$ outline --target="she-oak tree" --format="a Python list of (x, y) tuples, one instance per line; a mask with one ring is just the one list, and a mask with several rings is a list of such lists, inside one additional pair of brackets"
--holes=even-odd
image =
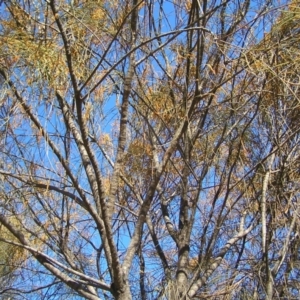
[(299, 194), (300, 182), (299, 87), (300, 1), (224, 0), (220, 1), (88, 0), (7, 0), (0, 2), (0, 217), (0, 241), (15, 257), (0, 254), (1, 276), (7, 278), (6, 266), (13, 279), (0, 286), (0, 294), (11, 299), (175, 299), (292, 299), (299, 296), (300, 282)]

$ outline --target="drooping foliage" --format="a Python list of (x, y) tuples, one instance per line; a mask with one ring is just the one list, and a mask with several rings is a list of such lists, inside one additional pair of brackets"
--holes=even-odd
[(204, 299), (274, 299), (299, 297), (300, 258), (299, 219), (299, 98), (299, 1), (177, 1), (33, 0), (8, 0), (0, 4), (0, 241), (5, 253), (0, 252), (1, 273), (10, 276), (5, 286), (1, 286), (0, 294), (21, 298), (40, 299)]

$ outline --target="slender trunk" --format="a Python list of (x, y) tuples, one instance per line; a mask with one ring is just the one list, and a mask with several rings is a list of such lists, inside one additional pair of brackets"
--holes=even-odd
[(267, 192), (269, 180), (271, 172), (272, 165), (274, 160), (274, 153), (270, 158), (265, 176), (263, 180), (262, 192), (261, 207), (261, 212), (262, 234), (262, 241), (263, 259), (265, 263), (266, 281), (266, 300), (272, 300), (273, 290), (273, 280), (272, 273), (270, 269), (268, 257), (267, 235), (267, 198)]
[(268, 280), (266, 286), (266, 300), (271, 300), (273, 299), (272, 295), (273, 297), (273, 280), (270, 270), (269, 272), (270, 274), (267, 275)]

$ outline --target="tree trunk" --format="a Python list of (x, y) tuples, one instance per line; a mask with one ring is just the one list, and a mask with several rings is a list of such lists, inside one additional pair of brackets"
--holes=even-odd
[(132, 297), (129, 285), (127, 283), (125, 286), (124, 284), (124, 289), (121, 291), (119, 290), (115, 292), (114, 296), (116, 300), (131, 300), (132, 298)]

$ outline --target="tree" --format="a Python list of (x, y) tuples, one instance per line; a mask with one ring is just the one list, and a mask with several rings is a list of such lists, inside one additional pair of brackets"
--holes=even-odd
[(9, 0), (1, 4), (0, 74), (1, 94), (1, 199), (0, 222), (10, 236), (0, 236), (0, 242), (27, 252), (26, 263), (20, 265), (18, 271), (26, 280), (13, 281), (10, 288), (17, 298), (27, 296), (46, 299), (80, 298), (93, 299), (213, 299), (217, 297), (245, 299), (252, 297), (270, 299), (299, 296), (299, 144), (297, 118), (299, 109), (298, 84), (299, 31), (296, 23), (300, 15), (298, 2), (218, 1), (117, 1)]
[[(14, 292), (10, 294), (11, 291), (10, 288), (17, 279), (17, 270), (22, 268), (20, 266), (26, 259), (26, 252), (23, 248), (12, 245), (4, 242), (0, 242), (0, 290), (3, 291), (6, 296), (13, 296)], [(17, 241), (11, 233), (3, 226), (0, 226), (0, 232), (1, 238), (7, 240), (12, 240)], [(17, 227), (21, 227), (14, 220), (12, 217), (10, 221)]]

